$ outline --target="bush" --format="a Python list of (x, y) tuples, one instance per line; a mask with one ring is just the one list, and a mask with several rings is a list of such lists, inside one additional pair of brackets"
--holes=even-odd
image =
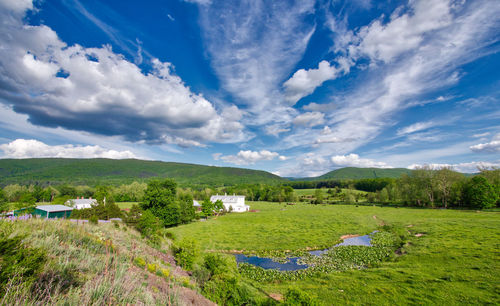
[(98, 224), (98, 217), (95, 215), (94, 215), (89, 218), (89, 222), (93, 224)]
[(147, 268), (148, 272), (152, 273), (156, 273), (157, 269), (157, 265), (155, 264), (147, 264)]
[(203, 292), (206, 297), (218, 304), (223, 305), (254, 305), (256, 303), (248, 287), (245, 285), (239, 282), (236, 276), (225, 273), (216, 276), (206, 283), (203, 289)]
[(312, 297), (307, 293), (299, 289), (295, 288), (289, 288), (286, 293), (284, 297), (284, 305), (292, 305), (294, 306), (301, 305), (305, 306), (320, 305), (320, 304), (316, 299)]
[(177, 246), (174, 246), (174, 255), (177, 263), (187, 270), (192, 270), (195, 261), (199, 254), (199, 248), (197, 243), (194, 239), (188, 238), (184, 238), (179, 242)]
[(159, 276), (162, 276), (166, 278), (169, 278), (170, 274), (170, 270), (169, 269), (161, 268), (158, 271), (162, 274)]
[(161, 222), (151, 211), (147, 210), (142, 213), (142, 214), (137, 224), (137, 228), (144, 236), (149, 237), (150, 237), (158, 231), (161, 227)]
[(136, 257), (134, 260), (134, 264), (139, 267), (142, 268), (144, 268), (146, 265), (146, 261), (141, 257)]
[(234, 262), (230, 262), (230, 259), (225, 256), (221, 254), (214, 253), (210, 253), (205, 256), (204, 261), (204, 266), (212, 275), (216, 275), (226, 273), (233, 272), (236, 270), (236, 266)]
[(0, 293), (5, 293), (5, 286), (11, 281), (20, 280), (28, 286), (37, 278), (43, 267), (46, 261), (46, 254), (44, 250), (36, 248), (28, 248), (23, 245), (22, 242), (23, 237), (17, 236), (13, 238), (0, 240)]

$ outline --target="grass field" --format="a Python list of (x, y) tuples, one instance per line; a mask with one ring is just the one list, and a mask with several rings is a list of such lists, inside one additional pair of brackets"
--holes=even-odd
[(405, 249), (405, 254), (368, 269), (317, 275), (303, 280), (292, 282), (254, 283), (268, 293), (283, 293), (291, 285), (297, 286), (315, 296), (326, 304), (500, 304), (500, 213), (467, 211), (377, 207), (367, 206), (360, 207), (340, 205), (329, 206), (300, 204), (291, 206), (262, 202), (250, 202), (251, 209), (259, 210), (255, 213), (231, 214), (202, 222), (197, 222), (170, 229), (179, 238), (186, 236), (195, 237), (205, 250), (292, 250), (330, 246), (336, 243), (340, 236), (347, 234), (366, 234), (378, 228), (383, 223), (405, 228), (412, 234)]
[(116, 202), (117, 206), (121, 209), (129, 209), (135, 204), (139, 205), (139, 202)]

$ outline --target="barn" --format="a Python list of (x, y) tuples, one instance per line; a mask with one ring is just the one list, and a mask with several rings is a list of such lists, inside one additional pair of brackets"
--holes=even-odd
[(36, 207), (34, 212), (33, 215), (38, 216), (44, 218), (67, 218), (70, 216), (73, 209), (74, 208), (62, 205), (42, 205)]

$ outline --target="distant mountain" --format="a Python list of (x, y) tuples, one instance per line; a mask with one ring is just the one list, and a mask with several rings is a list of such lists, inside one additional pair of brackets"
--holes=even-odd
[(36, 159), (0, 159), (0, 186), (11, 184), (40, 184), (44, 185), (53, 184), (78, 184), (94, 186), (100, 184), (121, 184), (136, 181), (144, 181), (153, 177), (172, 178), (182, 185), (199, 185), (216, 186), (233, 185), (243, 183), (255, 183), (276, 184), (286, 180), (268, 172), (255, 170), (227, 167), (220, 167), (170, 162), (138, 160), (134, 159), (121, 160), (105, 159), (75, 159), (53, 158), (40, 158)]
[(404, 168), (363, 168), (347, 167), (345, 168), (337, 169), (317, 177), (312, 177), (303, 180), (324, 180), (347, 179), (354, 179), (377, 178), (399, 178), (403, 174), (410, 174), (412, 170)]

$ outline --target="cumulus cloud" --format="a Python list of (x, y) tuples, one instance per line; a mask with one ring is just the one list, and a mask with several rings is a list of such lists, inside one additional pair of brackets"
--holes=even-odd
[(294, 125), (311, 127), (324, 124), (324, 114), (319, 112), (307, 112), (295, 117), (292, 121)]
[(500, 153), (500, 140), (495, 140), (487, 143), (483, 143), (471, 146), (470, 147), (471, 150), (475, 152), (488, 153)]
[(341, 155), (331, 156), (331, 160), (334, 165), (348, 167), (346, 166), (353, 167), (360, 167), (365, 168), (369, 167), (380, 168), (393, 168), (384, 162), (378, 162), (371, 159), (367, 159), (361, 158), (356, 154), (352, 153), (347, 155)]
[(427, 33), (444, 28), (452, 22), (451, 8), (450, 1), (421, 0), (412, 2), (408, 13), (400, 14), (402, 8), (398, 9), (390, 16), (390, 20), (387, 24), (383, 24), (382, 19), (375, 21), (368, 26), (362, 28), (359, 32), (356, 38), (359, 42), (358, 46), (353, 45), (350, 47), (351, 55), (355, 57), (359, 55), (366, 55), (373, 60), (377, 60), (389, 62), (401, 54), (408, 51), (417, 49), (423, 42)]
[(277, 170), (281, 175), (289, 177), (313, 177), (321, 175), (338, 168), (345, 167), (357, 167), (364, 168), (362, 167), (385, 168), (391, 168), (393, 167), (383, 162), (376, 161), (372, 159), (362, 158), (357, 154), (335, 155), (321, 155), (313, 152), (309, 152), (300, 156), (294, 157), (293, 162), (286, 163)]
[(407, 167), (410, 169), (415, 169), (420, 168), (424, 166), (428, 166), (433, 169), (440, 169), (445, 167), (454, 169), (456, 171), (464, 173), (475, 173), (479, 172), (479, 169), (485, 168), (489, 169), (494, 168), (500, 168), (500, 160), (495, 162), (477, 161), (467, 162), (463, 163), (449, 164), (444, 163), (442, 164), (438, 163), (422, 164), (413, 164)]
[(17, 139), (9, 143), (0, 145), (0, 150), (3, 151), (3, 158), (98, 158), (121, 159), (138, 158), (135, 154), (128, 150), (124, 151), (109, 150), (96, 145), (94, 146), (62, 145), (51, 146), (37, 140)]
[(4, 22), (0, 30), (0, 43), (9, 48), (0, 48), (0, 102), (12, 107), (16, 112), (27, 114), (31, 122), (37, 125), (92, 132), (92, 133), (111, 136), (118, 135), (129, 141), (145, 141), (151, 143), (174, 143), (183, 146), (200, 146), (206, 142), (228, 142), (242, 140), (247, 136), (242, 133), (243, 126), (238, 121), (241, 115), (238, 109), (233, 106), (218, 112), (212, 103), (199, 94), (193, 93), (172, 70), (172, 64), (155, 59), (152, 60), (152, 70), (148, 73), (143, 73), (139, 67), (113, 52), (109, 46), (98, 48), (87, 48), (77, 45), (66, 45), (52, 29), (44, 25), (32, 26), (24, 24), (20, 15), (11, 10), (3, 10), (0, 14)]
[(277, 157), (282, 161), (288, 159), (284, 156), (280, 156), (277, 152), (272, 152), (267, 150), (255, 151), (247, 150), (243, 150), (234, 155), (223, 155), (220, 153), (216, 153), (212, 155), (215, 160), (222, 160), (227, 163), (230, 163), (238, 165), (244, 165), (253, 164), (260, 161), (268, 161), (272, 160)]
[(323, 59), (319, 64), (317, 69), (308, 69), (310, 70), (300, 69), (295, 72), (291, 78), (286, 81), (283, 85), (285, 89), (286, 100), (294, 104), (302, 98), (310, 94), (318, 87), (326, 81), (336, 78), (339, 73), (343, 69), (338, 69)]

